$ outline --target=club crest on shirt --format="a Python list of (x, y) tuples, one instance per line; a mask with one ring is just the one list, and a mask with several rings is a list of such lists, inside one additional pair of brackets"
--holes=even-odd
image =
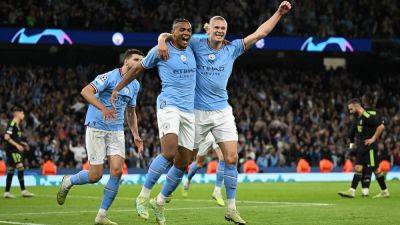
[(162, 109), (166, 107), (166, 101), (165, 100), (161, 100), (160, 105), (160, 109)]
[(129, 93), (129, 89), (126, 87), (122, 89), (122, 93), (124, 93), (126, 95), (130, 94)]
[(97, 77), (96, 80), (100, 85), (103, 85), (104, 83), (107, 79), (108, 73), (104, 73), (106, 74), (102, 74)]
[(181, 55), (180, 58), (182, 62), (186, 62), (187, 60), (186, 56), (185, 55)]
[(163, 124), (162, 127), (164, 131), (166, 131), (170, 129), (170, 124), (171, 123), (167, 122)]
[(215, 54), (209, 54), (208, 57), (208, 59), (212, 61), (215, 60), (216, 57)]

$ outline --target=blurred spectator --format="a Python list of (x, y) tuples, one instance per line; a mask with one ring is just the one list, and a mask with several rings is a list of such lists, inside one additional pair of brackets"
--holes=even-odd
[[(240, 67), (232, 73), (229, 83), (230, 99), (236, 120), (239, 138), (238, 151), (240, 169), (248, 154), (253, 154), (261, 173), (271, 167), (279, 167), (294, 166), (301, 157), (308, 162), (309, 166), (318, 167), (321, 159), (327, 157), (337, 166), (343, 166), (346, 159), (350, 158), (350, 153), (347, 149), (348, 143), (347, 130), (352, 118), (347, 112), (346, 103), (348, 99), (361, 96), (366, 90), (373, 90), (379, 93), (378, 110), (387, 120), (386, 127), (379, 142), (379, 160), (387, 159), (392, 167), (400, 165), (400, 94), (398, 90), (400, 83), (400, 77), (393, 72), (355, 71), (332, 71), (288, 69), (261, 69)], [(21, 104), (27, 112), (26, 121), (23, 125), (31, 150), (23, 153), (27, 168), (38, 168), (44, 162), (44, 154), (49, 154), (58, 168), (78, 168), (85, 158), (84, 151), (84, 121), (86, 109), (82, 108), (78, 111), (70, 107), (79, 102), (84, 102), (79, 96), (81, 88), (92, 80), (95, 76), (111, 68), (90, 64), (71, 67), (25, 66), (0, 65), (0, 132), (4, 133), (5, 126), (11, 115), (7, 114), (15, 103)], [(140, 81), (143, 88), (140, 93), (137, 108), (139, 128), (145, 147), (143, 154), (139, 154), (134, 146), (131, 133), (126, 128), (126, 157), (128, 167), (147, 168), (149, 163), (160, 151), (155, 106), (156, 98), (161, 86), (156, 71), (150, 71), (151, 75), (141, 76)], [(79, 154), (74, 153), (68, 144), (72, 141), (72, 147), (80, 147)], [(33, 92), (41, 93), (34, 97)], [(34, 102), (36, 97), (39, 105)]]
[(257, 173), (259, 172), (259, 168), (255, 161), (255, 156), (253, 155), (249, 155), (247, 158), (246, 162), (243, 165), (243, 172), (246, 173)]
[(2, 160), (4, 159), (0, 157), (0, 176), (4, 176), (6, 174), (7, 170), (6, 164), (4, 160)]
[(379, 163), (379, 167), (378, 170), (383, 173), (385, 174), (389, 172), (391, 170), (391, 166), (389, 161), (385, 160), (383, 160)]
[(70, 141), (69, 144), (69, 149), (74, 155), (74, 159), (76, 163), (76, 168), (80, 169), (81, 168), (82, 168), (83, 159), (87, 157), (86, 151), (85, 147), (84, 147), (81, 139), (78, 139), (80, 140), (76, 142), (76, 146), (73, 146), (72, 143), (74, 142)]
[(311, 172), (311, 168), (308, 162), (303, 158), (302, 158), (298, 161), (297, 168), (297, 173), (307, 173)]
[(45, 157), (44, 161), (45, 161), (42, 166), (42, 175), (56, 175), (57, 173), (57, 167), (48, 155), (45, 155)]
[(332, 172), (333, 168), (333, 163), (328, 159), (322, 159), (319, 163), (320, 172), (324, 173), (328, 173)]
[(346, 159), (346, 160), (343, 166), (343, 172), (349, 173), (354, 171), (352, 170), (354, 170), (352, 161), (350, 159)]
[(82, 166), (82, 169), (85, 170), (89, 170), (90, 165), (88, 160), (87, 159), (87, 158), (83, 160), (84, 162)]
[(125, 161), (123, 164), (122, 170), (122, 174), (128, 174), (128, 167)]
[[(233, 0), (228, 2), (221, 0), (205, 0), (201, 1), (191, 0), (176, 0), (170, 1), (154, 0), (150, 1), (144, 0), (127, 1), (123, 0), (105, 0), (100, 2), (93, 0), (78, 1), (70, 0), (37, 1), (5, 0), (0, 2), (0, 26), (27, 27), (53, 27), (83, 29), (131, 31), (142, 32), (161, 32), (169, 31), (171, 22), (177, 17), (184, 17), (192, 21), (194, 32), (200, 32), (204, 23), (213, 15), (221, 15), (227, 19), (230, 33), (241, 34), (249, 34), (255, 31), (260, 24), (273, 15), (281, 1), (258, 1), (248, 2), (240, 0)], [(273, 33), (279, 35), (319, 36), (374, 37), (390, 37), (399, 36), (399, 28), (400, 2), (395, 0), (376, 1), (372, 0), (354, 1), (339, 0), (333, 1), (327, 0), (292, 1), (293, 9), (289, 15), (285, 16)], [(215, 7), (219, 5), (224, 7)]]
[(217, 172), (218, 164), (218, 160), (215, 159), (213, 160), (209, 162), (208, 162), (207, 166), (207, 170), (206, 173), (209, 174), (215, 174)]

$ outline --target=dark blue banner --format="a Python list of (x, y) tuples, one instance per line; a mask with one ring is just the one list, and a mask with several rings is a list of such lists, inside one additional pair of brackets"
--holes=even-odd
[[(84, 45), (107, 46), (140, 47), (151, 47), (157, 44), (157, 38), (159, 34), (155, 33), (124, 33), (116, 32), (94, 31), (65, 30), (59, 29), (36, 29), (14, 28), (0, 28), (0, 43), (27, 44), (32, 45), (41, 44), (64, 45)], [(295, 51), (318, 52), (371, 52), (371, 39), (348, 39), (341, 37), (332, 37), (321, 39), (310, 37), (268, 37), (257, 42), (254, 48), (265, 50), (280, 51)], [(241, 37), (237, 36), (227, 36), (228, 41)], [(204, 34), (194, 34), (198, 36), (204, 36)]]

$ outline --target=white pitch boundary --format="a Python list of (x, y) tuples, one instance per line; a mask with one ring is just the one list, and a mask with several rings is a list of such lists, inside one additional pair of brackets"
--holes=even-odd
[(46, 225), (44, 224), (29, 223), (27, 223), (15, 222), (11, 221), (0, 221), (0, 224), (8, 224), (23, 225)]
[[(58, 211), (38, 212), (16, 213), (14, 213), (0, 214), (0, 216), (17, 215), (46, 215), (67, 214), (71, 214), (92, 213), (96, 213), (99, 211), (97, 210), (83, 210), (81, 211)], [(225, 208), (223, 207), (216, 206), (212, 207), (206, 206), (208, 207), (193, 207), (171, 208), (167, 208), (164, 210), (169, 211), (181, 211), (188, 210), (186, 211), (197, 210), (204, 210), (217, 209), (221, 209), (225, 210)], [(306, 206), (315, 206), (313, 205), (277, 205), (273, 206), (269, 205), (259, 206), (238, 206), (238, 208), (258, 208), (262, 207), (275, 208), (291, 207)], [(135, 212), (135, 210), (133, 209), (115, 209), (109, 211), (116, 212)], [(19, 223), (15, 223), (17, 224), (32, 225), (42, 225), (44, 224)]]
[[(268, 204), (285, 205), (306, 206), (332, 206), (337, 204), (326, 203), (306, 202), (287, 202), (267, 201), (251, 201), (243, 200), (245, 201), (237, 200), (236, 201), (237, 203), (252, 204)], [(178, 199), (172, 198), (172, 201), (176, 201), (197, 202), (215, 202), (215, 200), (199, 199)], [(73, 198), (92, 199), (102, 199), (102, 197), (96, 196), (86, 196), (68, 195), (67, 199), (68, 198)], [(123, 197), (118, 197), (118, 195), (116, 199), (123, 200), (133, 201), (137, 198)], [(55, 198), (55, 195), (35, 195), (35, 197), (54, 198)]]

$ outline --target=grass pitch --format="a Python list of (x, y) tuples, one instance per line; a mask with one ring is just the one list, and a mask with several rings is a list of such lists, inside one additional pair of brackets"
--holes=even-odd
[[(400, 181), (392, 181), (387, 183), (391, 196), (387, 199), (372, 199), (373, 195), (380, 191), (376, 181), (371, 184), (371, 196), (367, 198), (361, 198), (360, 187), (355, 199), (344, 199), (339, 197), (337, 192), (348, 188), (351, 182), (341, 183), (336, 182), (328, 183), (253, 183), (239, 184), (237, 206), (242, 216), (250, 225), (285, 224), (312, 225), (367, 224), (400, 225)], [(17, 199), (0, 199), (0, 224), (62, 225), (93, 224), (102, 198), (103, 186), (95, 185), (88, 185), (84, 186), (76, 186), (71, 190), (64, 206), (57, 206), (56, 199), (57, 187), (30, 187), (30, 191), (36, 194), (35, 198), (25, 199), (19, 197), (19, 188), (12, 187), (12, 192), (17, 195)], [(213, 189), (212, 185), (197, 184), (191, 186), (188, 198), (181, 198), (180, 187), (174, 194), (172, 202), (166, 205), (166, 217), (168, 225), (227, 225), (232, 224), (224, 220), (225, 208), (218, 207), (210, 197)], [(150, 219), (146, 221), (139, 218), (135, 212), (134, 198), (140, 191), (140, 186), (130, 186), (126, 185), (120, 187), (119, 193), (109, 212), (109, 217), (120, 225), (131, 224), (149, 225), (156, 224), (154, 217), (150, 209)], [(157, 185), (153, 191), (153, 197), (159, 192), (161, 186)]]

